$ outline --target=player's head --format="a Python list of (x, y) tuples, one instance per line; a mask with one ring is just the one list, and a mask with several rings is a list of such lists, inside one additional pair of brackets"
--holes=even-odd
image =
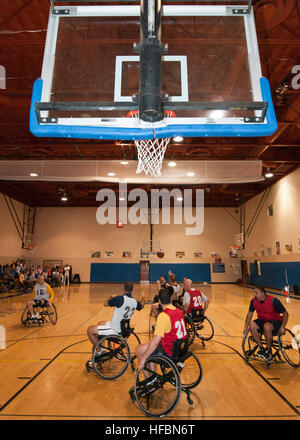
[(45, 280), (43, 275), (42, 275), (40, 276), (39, 276), (38, 280), (39, 284), (43, 284)]
[(160, 289), (159, 294), (159, 300), (162, 305), (168, 305), (170, 302), (170, 295), (167, 289)]
[(162, 285), (165, 281), (165, 277), (164, 276), (160, 276), (160, 282)]
[(133, 283), (126, 282), (125, 284), (124, 282), (124, 291), (127, 293), (132, 293), (133, 287)]
[(176, 281), (176, 275), (172, 273), (169, 275), (169, 279), (170, 283), (175, 283)]
[(254, 289), (254, 293), (256, 298), (261, 299), (259, 298), (264, 298), (266, 296), (266, 292), (264, 287), (262, 286), (256, 286)]
[(184, 281), (184, 286), (185, 290), (188, 290), (192, 288), (192, 280), (188, 278), (185, 278)]

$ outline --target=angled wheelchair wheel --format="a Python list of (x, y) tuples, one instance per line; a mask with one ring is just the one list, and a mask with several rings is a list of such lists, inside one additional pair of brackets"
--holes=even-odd
[(183, 388), (190, 389), (195, 388), (200, 382), (202, 378), (203, 372), (201, 364), (198, 358), (195, 354), (190, 351), (188, 351), (186, 359), (182, 360), (176, 364), (180, 374), (181, 382)]
[(290, 330), (286, 329), (285, 335), (280, 335), (278, 332), (278, 342), (279, 348), (282, 354), (285, 359), (291, 366), (296, 367), (300, 366), (300, 341), (299, 336), (294, 335)]
[(213, 338), (214, 334), (214, 328), (212, 323), (208, 317), (204, 316), (202, 316), (198, 322), (194, 322), (195, 328), (195, 330), (197, 337), (205, 341), (207, 341)]
[(189, 340), (188, 342), (188, 346), (190, 346), (194, 341), (196, 333), (195, 326), (193, 321), (191, 317), (187, 315), (185, 315), (185, 322), (186, 328), (188, 335)]
[(27, 305), (24, 310), (21, 317), (21, 323), (26, 326), (28, 322), (30, 317), (31, 317), (31, 315), (29, 311), (28, 305)]
[(57, 321), (57, 310), (55, 304), (51, 303), (49, 303), (49, 306), (44, 309), (45, 311), (46, 312), (41, 312), (42, 317), (46, 320), (45, 321), (49, 320), (49, 322), (53, 325), (55, 325)]
[(102, 337), (95, 346), (93, 350), (92, 361), (94, 369), (101, 378), (108, 380), (112, 380), (121, 376), (126, 370), (130, 361), (130, 352), (129, 347), (125, 339), (117, 335), (110, 335)]
[(245, 333), (243, 337), (242, 344), (242, 348), (245, 358), (246, 362), (248, 359), (249, 358), (255, 358), (255, 354), (258, 348), (258, 347), (257, 343), (254, 340), (251, 334), (249, 328)]
[(152, 355), (147, 360), (144, 369), (151, 374), (149, 378), (145, 379), (144, 375), (142, 370), (137, 370), (134, 385), (134, 397), (142, 411), (148, 416), (153, 417), (162, 417), (170, 413), (176, 406), (179, 400), (181, 392), (181, 382), (180, 375), (176, 366), (172, 360), (162, 356)]

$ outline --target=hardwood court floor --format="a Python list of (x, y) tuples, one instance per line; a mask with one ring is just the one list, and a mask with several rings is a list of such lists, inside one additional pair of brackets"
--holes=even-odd
[[(55, 302), (58, 312), (58, 321), (55, 326), (47, 325), (41, 328), (22, 326), (20, 316), (31, 294), (0, 300), (0, 320), (6, 331), (6, 348), (0, 351), (0, 420), (140, 420), (145, 418), (136, 404), (131, 403), (128, 392), (133, 385), (135, 373), (129, 368), (123, 376), (113, 381), (102, 380), (93, 372), (87, 373), (85, 363), (91, 354), (91, 347), (86, 334), (87, 327), (111, 316), (111, 309), (103, 306), (104, 301), (109, 295), (122, 293), (122, 284), (83, 284), (55, 289)], [(199, 356), (203, 369), (203, 379), (191, 395), (195, 405), (189, 406), (183, 392), (177, 407), (165, 420), (300, 420), (300, 368), (295, 369), (286, 363), (267, 368), (263, 362), (252, 362), (249, 366), (243, 361), (241, 345), (244, 322), (252, 294), (251, 289), (232, 285), (200, 286), (211, 302), (207, 315), (213, 322), (215, 330), (214, 338), (203, 347), (197, 340), (192, 346), (192, 350)], [(151, 324), (149, 303), (141, 312), (136, 312), (131, 322), (142, 342), (148, 341)], [(288, 305), (280, 296), (290, 315), (288, 328), (299, 325), (300, 300), (294, 297)], [(141, 287), (137, 283), (133, 295), (138, 298), (142, 287), (149, 302), (155, 293), (155, 285)]]

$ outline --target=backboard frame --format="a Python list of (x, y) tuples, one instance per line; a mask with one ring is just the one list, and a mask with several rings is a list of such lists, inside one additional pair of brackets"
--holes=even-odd
[(120, 110), (129, 111), (138, 109), (137, 103), (132, 99), (128, 101), (120, 100), (112, 102), (50, 102), (53, 70), (54, 68), (57, 37), (60, 20), (72, 17), (135, 17), (140, 16), (140, 5), (112, 5), (90, 6), (77, 4), (85, 2), (78, 0), (71, 6), (51, 6), (50, 11), (41, 78), (35, 81), (33, 89), (30, 113), (30, 130), (36, 137), (55, 137), (101, 139), (112, 139), (135, 140), (171, 137), (178, 135), (193, 137), (206, 137), (265, 136), (273, 134), (278, 128), (273, 105), (269, 81), (262, 77), (253, 10), (248, 1), (248, 6), (234, 5), (188, 5), (167, 4), (162, 6), (162, 15), (171, 17), (188, 16), (242, 16), (244, 21), (247, 44), (253, 102), (203, 102), (170, 100), (163, 102), (165, 110), (218, 110), (238, 109), (254, 111), (254, 117), (242, 116), (225, 118), (221, 120), (202, 117), (178, 117), (171, 120), (166, 118), (157, 122), (146, 122), (136, 118), (119, 118), (113, 117), (99, 118), (49, 117), (49, 111), (59, 110), (68, 112), (73, 111), (77, 112), (106, 110), (108, 114), (112, 110)]

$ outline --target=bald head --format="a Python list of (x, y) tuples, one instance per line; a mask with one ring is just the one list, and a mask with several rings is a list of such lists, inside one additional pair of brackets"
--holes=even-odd
[(185, 278), (184, 281), (184, 286), (185, 290), (190, 290), (192, 287), (192, 280), (188, 278)]

